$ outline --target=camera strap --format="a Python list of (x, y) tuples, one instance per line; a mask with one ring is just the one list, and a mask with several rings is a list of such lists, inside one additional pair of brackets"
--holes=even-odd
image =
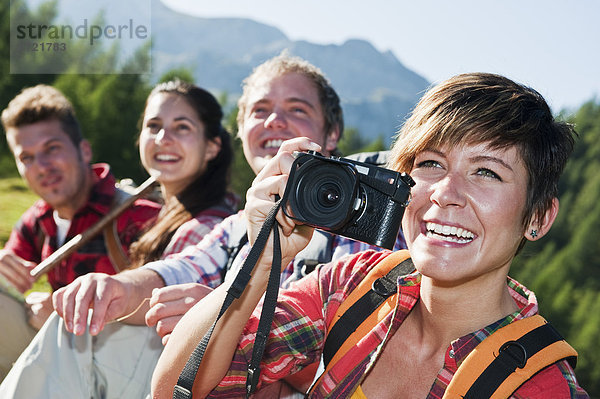
[(279, 226), (275, 219), (282, 202), (280, 198), (271, 209), (247, 257), (227, 293), (222, 306), (216, 319), (192, 353), (180, 375), (173, 391), (173, 399), (192, 399), (192, 387), (201, 362), (216, 324), (234, 300), (240, 298), (251, 278), (251, 274), (266, 244), (271, 231), (273, 231), (273, 261), (268, 281), (251, 360), (248, 370), (246, 385), (246, 398), (256, 389), (260, 373), (259, 365), (263, 355), (268, 335), (270, 331), (276, 305), (280, 282), (281, 264), (281, 251), (279, 235)]

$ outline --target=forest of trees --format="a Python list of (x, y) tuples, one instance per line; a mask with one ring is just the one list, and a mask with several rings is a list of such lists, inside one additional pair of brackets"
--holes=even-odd
[(535, 292), (540, 302), (541, 313), (556, 327), (579, 352), (577, 374), (583, 385), (595, 398), (600, 396), (600, 300), (600, 172), (600, 102), (592, 101), (582, 105), (574, 115), (563, 117), (574, 124), (579, 136), (576, 142), (575, 151), (568, 163), (559, 188), (560, 209), (557, 219), (548, 235), (538, 242), (527, 244), (512, 266), (512, 275)]
[[(541, 311), (579, 352), (577, 375), (583, 387), (594, 397), (600, 397), (600, 267), (600, 129), (600, 102), (592, 100), (573, 113), (563, 113), (558, 116), (574, 124), (579, 134), (574, 154), (568, 164), (560, 186), (560, 213), (550, 233), (540, 241), (528, 244), (514, 262), (511, 275), (536, 292), (541, 305)], [(52, 84), (65, 93), (75, 106), (84, 134), (92, 144), (95, 160), (110, 163), (117, 177), (129, 177), (140, 183), (146, 176), (141, 166), (136, 145), (139, 117), (152, 84), (147, 76), (127, 72), (132, 63), (148, 63), (147, 52), (142, 51), (116, 74), (10, 75), (9, 70), (9, 24), (10, 3), (15, 8), (19, 1), (0, 2), (0, 109), (24, 87), (40, 83)], [(243, 157), (239, 140), (234, 140), (236, 158), (230, 187), (243, 199), (245, 191), (254, 177)], [(382, 138), (366, 143), (355, 129), (348, 128), (340, 148), (344, 154), (365, 150), (377, 150), (383, 148)], [(91, 65), (116, 62), (112, 50), (97, 47), (93, 50), (81, 49), (81, 54), (70, 61), (83, 60)], [(0, 177), (18, 174), (3, 135), (0, 139)], [(30, 10), (22, 4), (18, 8), (19, 12), (43, 15), (46, 22), (55, 16), (56, 2), (48, 2), (36, 10)], [(227, 109), (225, 125), (231, 133), (235, 134), (235, 109)], [(175, 76), (190, 80), (192, 75), (187, 70), (177, 70), (163, 76), (162, 80)], [(220, 98), (223, 104), (228, 103), (226, 95), (221, 93)]]

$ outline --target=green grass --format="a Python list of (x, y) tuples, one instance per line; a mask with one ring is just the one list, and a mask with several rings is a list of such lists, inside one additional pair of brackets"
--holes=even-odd
[(23, 212), (27, 209), (38, 199), (37, 195), (31, 192), (23, 180), (19, 177), (0, 178), (0, 244), (2, 247), (7, 240), (14, 225), (19, 219)]
[(3, 246), (7, 240), (14, 225), (18, 220), (24, 211), (32, 205), (38, 198), (33, 192), (31, 192), (23, 180), (19, 177), (0, 178), (0, 246)]
[[(9, 177), (5, 178), (0, 178), (0, 248), (3, 247), (7, 240), (13, 227), (25, 210), (29, 208), (38, 198), (27, 186), (23, 180), (19, 177)], [(35, 284), (33, 290), (38, 291), (49, 291), (46, 277), (44, 274)]]

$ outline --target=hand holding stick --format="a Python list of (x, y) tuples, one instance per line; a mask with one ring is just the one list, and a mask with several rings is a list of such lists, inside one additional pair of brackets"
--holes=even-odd
[(87, 242), (98, 234), (111, 222), (134, 203), (138, 199), (142, 197), (152, 186), (156, 180), (156, 176), (150, 176), (144, 183), (135, 189), (132, 195), (115, 207), (110, 210), (106, 215), (88, 229), (74, 237), (41, 262), (34, 268), (30, 271), (31, 275), (36, 278), (53, 268)]

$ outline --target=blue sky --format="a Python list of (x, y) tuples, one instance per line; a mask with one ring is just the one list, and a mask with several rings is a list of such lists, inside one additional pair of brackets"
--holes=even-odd
[(595, 96), (600, 100), (600, 0), (580, 0), (571, 2), (555, 0), (511, 0), (497, 1), (475, 0), (368, 0), (304, 0), (295, 2), (268, 0), (160, 0), (177, 11), (203, 17), (245, 17), (277, 27), (293, 40), (305, 40), (322, 44), (339, 44), (350, 38), (366, 39), (381, 51), (391, 50), (402, 63), (434, 83), (461, 72), (480, 71), (499, 73), (533, 87), (542, 93), (555, 111), (565, 108), (573, 109)]

